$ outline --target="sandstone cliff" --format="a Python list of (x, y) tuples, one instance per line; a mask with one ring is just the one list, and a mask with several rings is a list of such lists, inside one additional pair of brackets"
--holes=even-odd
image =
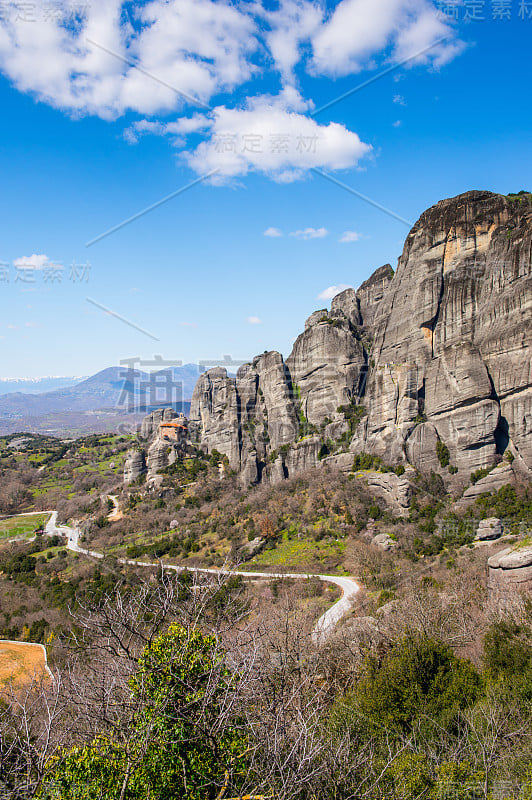
[(201, 375), (194, 391), (190, 414), (203, 449), (227, 454), (232, 468), (241, 473), (243, 483), (280, 479), (336, 458), (349, 469), (350, 455), (367, 451), (389, 464), (410, 464), (423, 472), (438, 471), (451, 486), (465, 485), (472, 471), (493, 467), (508, 448), (515, 456), (514, 468), (532, 469), (532, 389), (531, 366), (532, 328), (532, 203), (529, 195), (507, 197), (487, 192), (473, 191), (441, 202), (423, 213), (408, 235), (395, 275), (389, 265), (379, 268), (356, 292), (351, 288), (334, 297), (330, 309), (312, 313), (285, 363), (279, 352), (266, 353), (240, 369), (234, 380), (222, 369), (211, 370)]

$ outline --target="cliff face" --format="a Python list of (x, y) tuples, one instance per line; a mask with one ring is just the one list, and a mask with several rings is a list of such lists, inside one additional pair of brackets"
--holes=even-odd
[[(437, 204), (423, 214), (408, 235), (395, 275), (389, 265), (380, 268), (356, 291), (349, 289), (334, 297), (330, 309), (312, 313), (285, 363), (277, 352), (266, 353), (239, 370), (236, 379), (228, 379), (225, 370), (211, 370), (200, 377), (192, 398), (191, 421), (198, 426), (200, 445), (209, 451), (215, 448), (228, 456), (233, 469), (242, 472), (242, 481), (275, 480), (338, 457), (342, 451), (376, 454), (389, 464), (410, 463), (423, 472), (439, 471), (448, 482), (464, 483), (472, 470), (493, 466), (509, 446), (523, 469), (532, 468), (532, 389), (531, 366), (532, 328), (532, 205), (530, 196), (506, 197), (486, 192), (470, 192)], [(360, 415), (364, 406), (365, 414), (354, 431), (352, 408)]]

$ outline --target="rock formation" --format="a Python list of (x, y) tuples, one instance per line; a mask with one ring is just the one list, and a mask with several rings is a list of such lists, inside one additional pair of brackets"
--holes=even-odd
[(522, 471), (515, 466), (515, 462), (511, 464), (503, 462), (497, 466), (484, 477), (474, 483), (465, 490), (462, 497), (455, 505), (455, 510), (459, 510), (465, 507), (472, 501), (484, 493), (493, 493), (500, 489), (503, 485), (514, 482), (514, 479), (522, 475)]
[(413, 470), (409, 470), (404, 476), (399, 476), (392, 472), (381, 473), (374, 471), (362, 472), (359, 477), (360, 481), (367, 486), (369, 494), (383, 501), (386, 507), (397, 517), (407, 517), (409, 512), (409, 507), (412, 494), (412, 486), (411, 479), (415, 474)]
[(180, 414), (169, 408), (152, 411), (142, 422), (139, 434), (139, 443), (143, 448), (136, 447), (128, 452), (124, 467), (124, 483), (129, 484), (136, 480), (142, 474), (147, 473), (147, 480), (149, 485), (156, 485), (159, 481), (160, 471), (175, 462), (178, 457), (186, 454), (190, 445), (188, 438), (188, 421)]
[(515, 546), (504, 549), (488, 559), (488, 598), (491, 604), (500, 610), (510, 606), (518, 599), (521, 593), (532, 591), (532, 547), (528, 546), (523, 547)]
[(371, 543), (385, 551), (391, 550), (398, 545), (387, 533), (379, 533), (372, 539)]
[[(443, 201), (423, 213), (409, 233), (395, 275), (389, 264), (378, 269), (357, 291), (349, 288), (332, 299), (331, 309), (313, 312), (285, 362), (278, 352), (267, 352), (241, 368), (233, 380), (224, 369), (212, 369), (200, 376), (192, 397), (191, 422), (197, 428), (200, 446), (209, 453), (215, 449), (225, 454), (245, 485), (264, 480), (275, 481), (336, 459), (345, 467), (354, 454), (367, 452), (392, 465), (410, 464), (422, 472), (436, 471), (455, 489), (469, 482), (470, 472), (495, 466), (508, 448), (523, 471), (532, 469), (532, 390), (531, 367), (532, 327), (532, 203), (529, 195), (507, 197), (487, 192), (474, 191)], [(505, 476), (496, 470), (491, 481)]]
[(144, 451), (137, 449), (133, 449), (128, 452), (124, 465), (124, 483), (128, 484), (132, 483), (142, 475), (146, 473), (146, 463)]
[(451, 464), (464, 473), (490, 465), (508, 446), (510, 438), (530, 467), (532, 461), (530, 427), (532, 404), (530, 369), (532, 282), (531, 268), (532, 210), (528, 196), (520, 204), (487, 192), (472, 192), (441, 202), (423, 214), (409, 234), (395, 276), (377, 310), (374, 323), (376, 340), (371, 354), (376, 363), (368, 381), (367, 396), (368, 415), (361, 446), (394, 460), (404, 452), (418, 467), (438, 469), (439, 463), (434, 445), (436, 437), (448, 447)]
[(481, 540), (479, 541), (491, 540), (499, 538), (503, 535), (504, 528), (502, 520), (498, 518), (493, 517), (491, 518), (487, 518), (480, 521), (476, 533), (476, 539)]

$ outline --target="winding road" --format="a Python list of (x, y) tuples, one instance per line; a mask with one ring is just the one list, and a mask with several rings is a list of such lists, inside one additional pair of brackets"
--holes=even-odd
[[(335, 584), (342, 590), (342, 597), (328, 609), (318, 620), (314, 628), (313, 635), (315, 641), (323, 641), (332, 631), (337, 624), (351, 609), (355, 596), (360, 590), (359, 584), (352, 578), (319, 574), (301, 573), (268, 573), (173, 565), (162, 563), (165, 568), (179, 573), (185, 570), (191, 572), (244, 577), (250, 579), (266, 579), (270, 580), (288, 578), (302, 580), (300, 579), (318, 578), (323, 581)], [(46, 535), (58, 535), (67, 539), (67, 548), (76, 553), (99, 559), (104, 557), (103, 553), (82, 548), (79, 544), (81, 533), (79, 529), (57, 525), (57, 511), (53, 511), (45, 529)], [(150, 567), (158, 567), (157, 563), (120, 558), (119, 563), (135, 566)]]

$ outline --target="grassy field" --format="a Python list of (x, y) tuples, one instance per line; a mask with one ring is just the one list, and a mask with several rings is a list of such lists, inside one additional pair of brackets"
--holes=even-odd
[(309, 567), (319, 565), (325, 567), (334, 572), (341, 561), (345, 550), (345, 543), (341, 541), (331, 541), (323, 540), (319, 542), (289, 538), (285, 535), (273, 550), (265, 550), (247, 562), (245, 567), (250, 569), (269, 566), (284, 567)]
[(13, 538), (20, 536), (27, 536), (32, 535), (34, 530), (47, 522), (51, 514), (45, 512), (37, 514), (17, 515), (0, 521), (0, 539)]
[(30, 681), (35, 677), (40, 676), (45, 669), (45, 660), (43, 651), (40, 645), (7, 642), (0, 640), (0, 686), (5, 686), (8, 681), (17, 686)]

